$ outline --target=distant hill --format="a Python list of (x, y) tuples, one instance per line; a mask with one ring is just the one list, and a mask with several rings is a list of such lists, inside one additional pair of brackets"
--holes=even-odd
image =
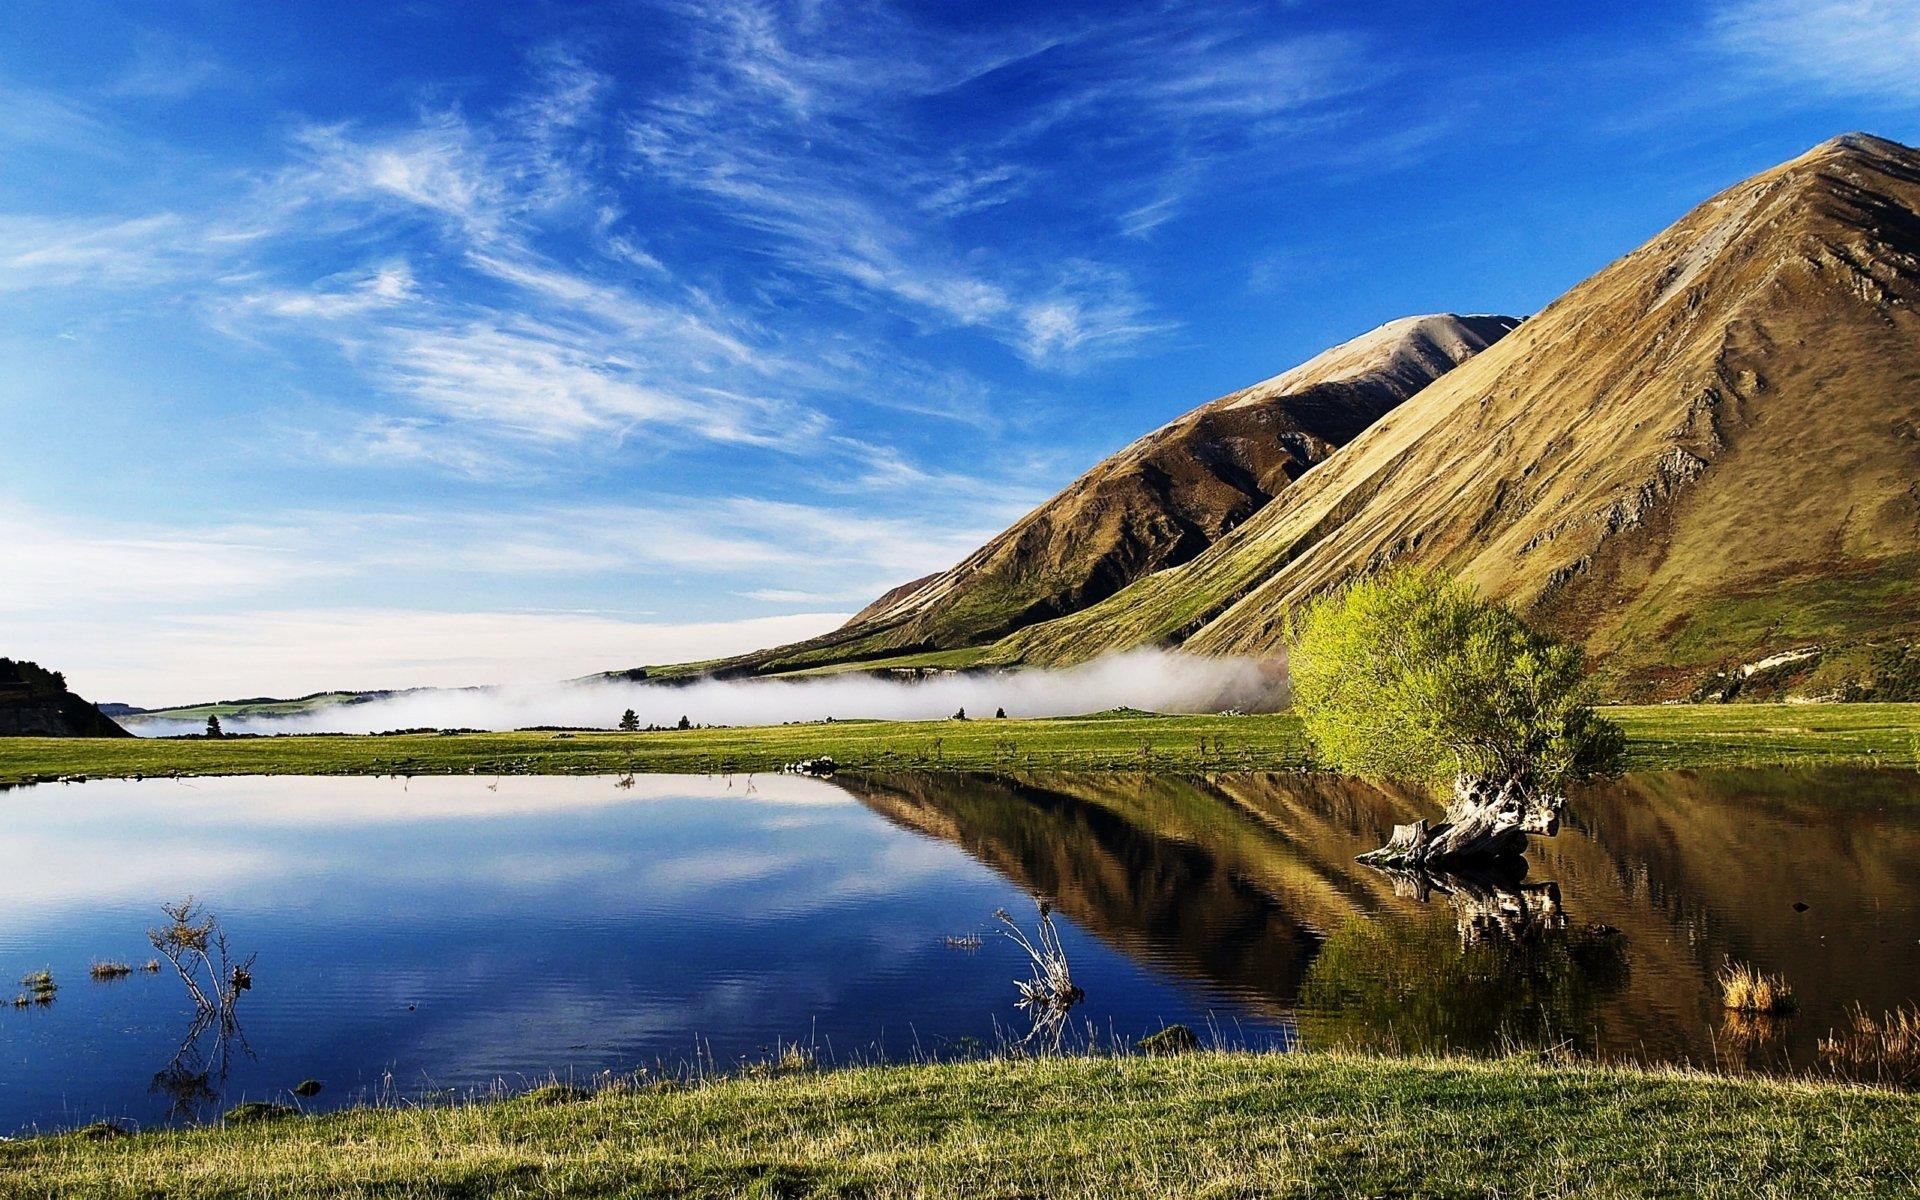
[(1007, 637), (987, 656), (996, 661), (1062, 663), (1141, 643), (1174, 643), (1205, 654), (1266, 653), (1281, 644), (1284, 617), (1310, 596), (1394, 561), (1446, 566), (1588, 647), (1615, 693), (1651, 698), (1690, 696), (1766, 665), (1800, 672), (1805, 691), (1831, 690), (1863, 671), (1873, 648), (1920, 637), (1920, 152), (1879, 138), (1849, 134), (1716, 196), (1397, 409), (1191, 562), (1144, 578), (1100, 605)]
[(403, 689), (360, 692), (334, 690), (314, 693), (292, 698), (256, 697), (204, 702), (150, 709), (124, 705), (103, 706), (103, 710), (134, 723), (151, 720), (203, 721), (210, 716), (225, 718), (270, 718), (296, 716), (335, 706), (361, 704), (424, 689)]
[(68, 690), (63, 674), (45, 669), (32, 662), (0, 658), (0, 736), (126, 737), (131, 735), (98, 709)]
[(795, 645), (702, 666), (716, 674), (770, 673), (818, 665), (926, 654), (938, 666), (944, 653), (983, 646), (1015, 630), (1079, 611), (1143, 577), (1193, 559), (1278, 497), (1299, 478), (1401, 403), (1516, 328), (1514, 317), (1438, 315), (1401, 319), (1342, 344), (1281, 375), (1202, 405), (1101, 461), (1060, 493), (953, 568), (895, 588), (873, 602), (837, 631)]

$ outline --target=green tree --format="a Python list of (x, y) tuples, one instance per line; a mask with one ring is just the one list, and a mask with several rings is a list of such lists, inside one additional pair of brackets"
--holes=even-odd
[(691, 728), (691, 723), (688, 716), (684, 715), (678, 720), (677, 728), (681, 730), (687, 730)]
[(206, 722), (205, 736), (209, 738), (219, 738), (223, 737), (222, 727), (217, 714), (210, 714)]
[(636, 711), (630, 708), (623, 713), (618, 725), (621, 731), (633, 732), (639, 730), (639, 723)]
[(1308, 604), (1289, 624), (1290, 669), (1296, 709), (1322, 760), (1331, 768), (1356, 775), (1414, 780), (1444, 787), (1463, 774), (1497, 783), (1515, 782), (1531, 791), (1561, 791), (1567, 784), (1616, 770), (1624, 743), (1619, 728), (1595, 714), (1580, 649), (1534, 631), (1503, 605), (1479, 599), (1467, 584), (1441, 572), (1401, 569), (1366, 578)]

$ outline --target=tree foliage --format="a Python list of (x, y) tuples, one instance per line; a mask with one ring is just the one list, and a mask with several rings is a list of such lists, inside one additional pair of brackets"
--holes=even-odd
[(1295, 705), (1320, 757), (1329, 767), (1357, 775), (1414, 780), (1444, 787), (1463, 774), (1551, 791), (1617, 768), (1624, 742), (1619, 729), (1594, 713), (1581, 650), (1531, 629), (1505, 606), (1478, 598), (1469, 586), (1443, 573), (1402, 568), (1360, 580), (1305, 607), (1289, 625), (1290, 665)]

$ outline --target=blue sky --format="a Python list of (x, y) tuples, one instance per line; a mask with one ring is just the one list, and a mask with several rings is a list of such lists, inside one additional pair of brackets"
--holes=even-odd
[(1920, 141), (1920, 4), (1912, 0), (1723, 0), (1662, 4), (861, 5), (813, 2), (168, 4), (11, 0), (0, 34), (0, 650), (61, 666), (90, 697), (152, 703), (322, 688), (530, 681), (747, 648), (826, 628), (886, 586), (948, 564), (1102, 456), (1165, 419), (1392, 318), (1425, 311), (1531, 312), (1722, 187), (1850, 128)]

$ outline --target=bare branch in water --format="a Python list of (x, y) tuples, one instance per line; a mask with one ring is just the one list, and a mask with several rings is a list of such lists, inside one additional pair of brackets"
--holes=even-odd
[(1028, 1013), (1033, 1023), (1032, 1028), (1020, 1044), (1025, 1046), (1039, 1045), (1052, 1052), (1059, 1049), (1070, 1010), (1086, 998), (1084, 991), (1073, 983), (1069, 963), (1051, 913), (1051, 903), (1036, 894), (1033, 898), (1039, 913), (1035, 936), (1030, 937), (1004, 909), (996, 910), (995, 916), (1005, 927), (1002, 933), (1021, 947), (1031, 961), (1033, 973), (1030, 979), (1014, 981), (1021, 997), (1015, 1004)]
[(236, 962), (218, 918), (207, 912), (190, 896), (179, 904), (161, 905), (169, 923), (147, 931), (150, 943), (174, 967), (199, 1011), (221, 1018), (230, 1013), (239, 993), (251, 989), (254, 954)]

